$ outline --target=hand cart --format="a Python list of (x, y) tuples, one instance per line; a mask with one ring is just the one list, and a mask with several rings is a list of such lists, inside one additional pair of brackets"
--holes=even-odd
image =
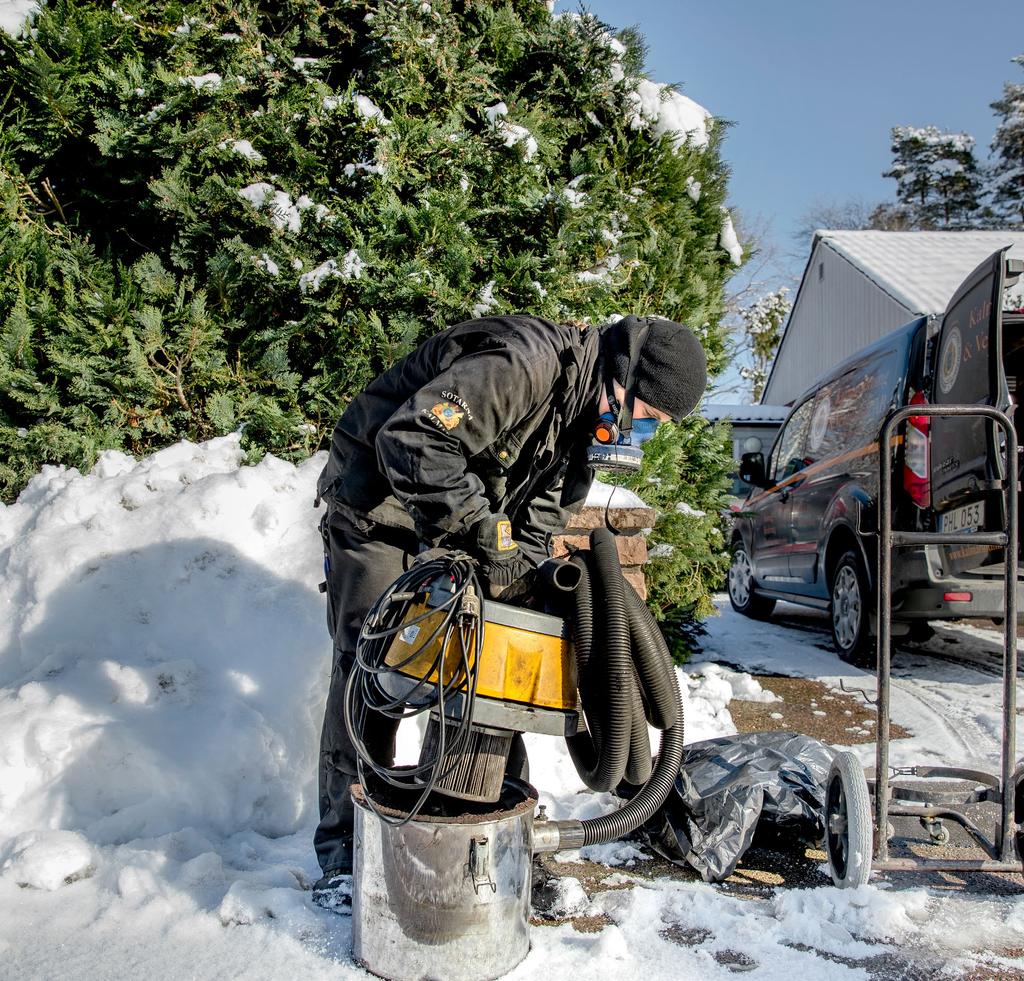
[[(884, 871), (972, 871), (1022, 873), (1021, 835), (1024, 821), (1024, 764), (1016, 760), (1015, 742), (1017, 653), (1018, 490), (1016, 431), (1006, 413), (984, 405), (912, 405), (895, 410), (883, 425), (879, 442), (879, 470), (877, 612), (877, 722), (875, 779), (869, 782), (854, 753), (840, 753), (832, 767), (826, 787), (825, 841), (831, 874), (836, 885), (854, 887), (867, 881), (872, 869)], [(892, 549), (908, 545), (994, 545), (1004, 550), (1004, 637), (1001, 768), (999, 774), (950, 766), (889, 767), (892, 603)], [(892, 461), (896, 427), (910, 416), (987, 417), (1004, 431), (1007, 462), (1004, 485), (1006, 528), (1001, 532), (906, 532), (892, 529)], [(950, 820), (962, 826), (988, 857), (980, 859), (889, 857), (890, 816), (917, 817), (935, 843), (944, 844), (949, 835), (941, 822)], [(989, 837), (963, 809), (978, 802), (992, 802), (1000, 807), (1000, 821)], [(953, 782), (957, 789), (929, 790), (924, 785), (929, 778)], [(913, 782), (899, 782), (902, 777), (914, 778)]]

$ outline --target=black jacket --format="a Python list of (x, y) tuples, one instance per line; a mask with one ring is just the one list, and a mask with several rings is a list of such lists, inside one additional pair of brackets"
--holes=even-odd
[(335, 427), (329, 459), (318, 480), (318, 493), (333, 505), (355, 517), (414, 532), (417, 540), (432, 545), (456, 539), (486, 515), (501, 512), (512, 520), (514, 535), (528, 556), (538, 562), (549, 554), (549, 536), (565, 527), (566, 512), (582, 505), (594, 474), (585, 461), (599, 398), (598, 331), (557, 325), (528, 315), (476, 319), (452, 327), (429, 339), (379, 377), (351, 402)]

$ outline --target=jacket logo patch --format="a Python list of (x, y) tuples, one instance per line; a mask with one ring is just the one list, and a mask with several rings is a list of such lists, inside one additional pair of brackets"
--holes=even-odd
[(518, 547), (513, 538), (512, 527), (508, 520), (498, 521), (496, 527), (496, 546), (499, 551), (509, 551), (514, 550)]
[(448, 401), (443, 401), (434, 405), (430, 411), (433, 416), (448, 430), (454, 429), (462, 420), (465, 414), (463, 410), (458, 406)]
[(441, 397), (448, 402), (452, 403), (465, 413), (468, 422), (473, 422), (473, 415), (467, 402), (460, 396), (456, 393), (451, 391), (441, 391)]

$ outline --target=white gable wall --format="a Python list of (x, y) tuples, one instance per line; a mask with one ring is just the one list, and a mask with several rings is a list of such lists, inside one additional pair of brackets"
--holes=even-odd
[(807, 268), (765, 391), (761, 402), (773, 405), (789, 405), (823, 373), (840, 363), (855, 352), (914, 319), (917, 315), (898, 302), (833, 249), (825, 240), (818, 239)]

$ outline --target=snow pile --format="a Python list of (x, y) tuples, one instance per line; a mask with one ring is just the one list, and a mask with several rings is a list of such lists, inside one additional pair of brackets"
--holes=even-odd
[(501, 101), (484, 109), (484, 113), (492, 130), (503, 142), (506, 147), (522, 146), (525, 162), (531, 162), (538, 150), (537, 141), (526, 127), (512, 123), (507, 120), (508, 110), (506, 102)]
[(743, 250), (737, 236), (730, 212), (723, 207), (723, 215), (719, 241), (721, 246), (729, 255), (733, 265), (738, 266), (742, 264)]
[(775, 694), (762, 688), (758, 681), (748, 674), (736, 671), (722, 665), (708, 662), (687, 665), (683, 677), (686, 694), (686, 742), (690, 743), (737, 732), (728, 708), (729, 703), (734, 699), (765, 703), (781, 701)]
[[(314, 764), (330, 659), (319, 580), (321, 547), (311, 503), (323, 455), (296, 467), (269, 456), (257, 466), (244, 467), (237, 435), (198, 445), (180, 443), (139, 462), (119, 452), (104, 452), (88, 477), (60, 467), (45, 467), (12, 506), (0, 506), (0, 856), (0, 954), (9, 977), (56, 976), (66, 943), (72, 941), (81, 977), (107, 976), (107, 964), (146, 962), (148, 977), (283, 976), (287, 965), (304, 964), (307, 977), (325, 977), (334, 964), (304, 948), (302, 937), (331, 953), (335, 926), (312, 911), (304, 887), (317, 872), (308, 840), (317, 809)], [(258, 933), (236, 938), (221, 924), (262, 924)], [(262, 951), (255, 975), (247, 969), (256, 944)]]
[(275, 277), (279, 276), (279, 267), (276, 262), (267, 255), (264, 251), (258, 258), (254, 258), (254, 263), (257, 267), (265, 269), (270, 276)]
[(550, 895), (548, 896), (543, 915), (550, 919), (563, 919), (576, 916), (588, 915), (594, 908), (589, 897), (578, 879), (570, 876), (565, 876), (552, 880), (549, 884)]
[(668, 135), (676, 148), (688, 143), (699, 149), (706, 148), (713, 119), (710, 112), (688, 97), (671, 89), (668, 85), (640, 78), (636, 90), (629, 95), (631, 107), (629, 122), (633, 129), (645, 129), (650, 127), (655, 138)]
[(190, 85), (198, 91), (206, 89), (215, 90), (219, 89), (222, 84), (222, 77), (219, 73), (213, 72), (209, 72), (202, 75), (179, 77), (178, 81), (183, 85)]
[(293, 833), (307, 817), (314, 796), (312, 732), (321, 703), (325, 666), (322, 601), (316, 589), (318, 537), (310, 508), (313, 481), (323, 460), (313, 459), (299, 469), (268, 456), (258, 467), (244, 468), (237, 435), (196, 446), (183, 442), (138, 463), (118, 452), (104, 452), (90, 476), (50, 466), (32, 481), (14, 506), (0, 509), (0, 604), (5, 612), (0, 632), (0, 825), (9, 836), (40, 829), (78, 829), (93, 843), (114, 844), (191, 827), (225, 835), (245, 827), (270, 836)]
[(603, 283), (608, 281), (611, 275), (621, 264), (621, 257), (615, 253), (608, 253), (590, 268), (577, 273), (576, 277), (580, 282), (597, 283)]
[(300, 276), (298, 281), (300, 292), (305, 293), (317, 293), (324, 281), (329, 278), (336, 277), (347, 281), (360, 278), (362, 274), (363, 264), (361, 259), (355, 250), (351, 250), (342, 257), (341, 264), (335, 259), (329, 259), (309, 272)]
[(10, 880), (22, 888), (33, 888), (51, 891), (92, 874), (95, 860), (94, 850), (82, 835), (68, 831), (30, 831), (9, 840), (0, 850), (0, 877)]
[(586, 506), (598, 507), (627, 508), (648, 508), (643, 500), (633, 491), (628, 488), (614, 485), (595, 479), (590, 488), (585, 502)]
[(275, 189), (271, 184), (262, 181), (248, 185), (237, 192), (240, 197), (247, 201), (259, 211), (269, 202), (269, 210), (272, 223), (279, 229), (295, 233), (301, 232), (301, 218), (299, 210), (287, 192)]
[[(587, 200), (587, 194), (579, 189), (579, 185), (585, 180), (587, 175), (579, 175), (568, 182), (567, 185), (558, 192), (558, 196), (565, 200), (572, 210), (577, 210), (583, 207)], [(548, 199), (551, 199), (552, 195), (548, 195)]]
[(496, 284), (496, 280), (490, 280), (479, 292), (477, 301), (471, 309), (472, 316), (475, 318), (480, 318), (485, 316), (493, 310), (499, 304), (493, 293)]
[(252, 145), (250, 141), (246, 140), (227, 139), (218, 144), (218, 148), (229, 150), (257, 164), (261, 164), (265, 162), (265, 158)]
[[(240, 197), (258, 210), (268, 209), (271, 221), (278, 229), (296, 234), (302, 230), (302, 214), (311, 209), (317, 221), (331, 223), (334, 219), (327, 207), (312, 200), (309, 196), (304, 194), (294, 201), (287, 192), (277, 189), (268, 182), (262, 181), (248, 185), (237, 192)], [(241, 148), (233, 147), (236, 151), (248, 156), (244, 148), (259, 156), (247, 141), (231, 141), (245, 145)]]
[[(674, 148), (678, 149), (688, 143), (699, 150), (707, 147), (714, 118), (708, 110), (690, 98), (676, 91), (669, 85), (631, 76), (628, 81), (634, 88), (626, 94), (627, 104), (627, 121), (633, 129), (650, 129), (654, 137), (669, 136)], [(627, 79), (624, 61), (627, 51), (625, 44), (608, 31), (600, 30), (598, 36), (612, 54), (609, 70), (609, 79), (614, 86)], [(592, 27), (597, 23), (592, 15), (568, 12), (556, 15), (557, 19), (567, 20), (582, 30), (584, 26)]]
[(20, 36), (25, 32), (29, 22), (41, 5), (35, 0), (0, 0), (0, 30), (14, 37)]
[(367, 175), (382, 175), (385, 171), (384, 167), (378, 164), (367, 161), (362, 161), (357, 163), (349, 163), (344, 166), (343, 171), (348, 178), (354, 177), (357, 172)]
[[(390, 121), (383, 112), (372, 100), (365, 96), (357, 93), (353, 98), (353, 106), (358, 114), (369, 121), (383, 125), (389, 125)], [(327, 107), (327, 98), (323, 102)]]

